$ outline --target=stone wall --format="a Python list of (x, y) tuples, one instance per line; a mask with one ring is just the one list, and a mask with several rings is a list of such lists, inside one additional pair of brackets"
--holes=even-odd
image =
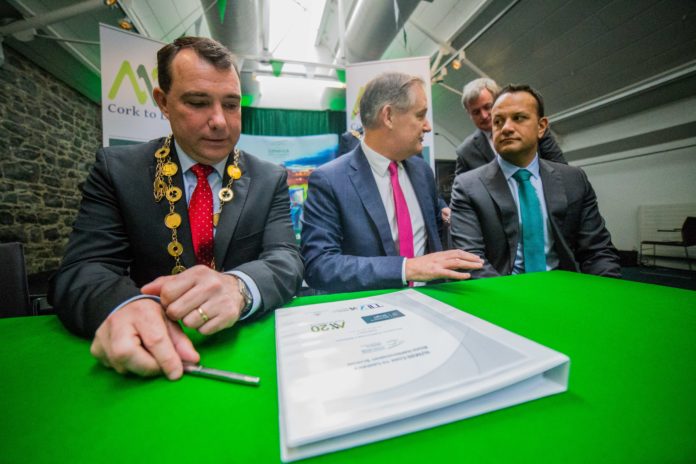
[(56, 269), (60, 262), (81, 198), (80, 188), (94, 159), (94, 153), (101, 144), (101, 114), (99, 106), (55, 78), (4, 44), (5, 62), (0, 71), (0, 242), (20, 241), (25, 245), (27, 272), (31, 274)]

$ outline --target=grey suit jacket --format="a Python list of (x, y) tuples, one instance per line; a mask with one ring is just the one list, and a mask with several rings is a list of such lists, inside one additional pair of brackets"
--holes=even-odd
[[(487, 140), (485, 133), (478, 129), (466, 139), (456, 150), (457, 158), (455, 168), (455, 175), (475, 169), (488, 163), (495, 158), (495, 154)], [(554, 138), (550, 130), (547, 130), (539, 141), (539, 155), (541, 159), (567, 164), (562, 152)]]
[[(51, 285), (51, 298), (58, 315), (69, 330), (86, 337), (91, 337), (110, 312), (121, 303), (140, 293), (140, 287), (160, 276), (169, 275), (175, 261), (167, 252), (167, 245), (171, 240), (171, 233), (163, 221), (170, 208), (167, 201), (155, 202), (153, 195), (155, 164), (154, 152), (162, 145), (164, 138), (142, 144), (98, 149), (95, 163), (83, 187), (83, 197), (62, 264)], [(243, 176), (233, 183), (234, 198), (223, 207), (215, 237), (215, 261), (220, 271), (239, 270), (253, 279), (260, 291), (262, 303), (259, 313), (280, 306), (294, 295), (301, 282), (303, 267), (289, 217), (289, 201), (285, 170), (279, 166), (259, 159), (242, 152), (239, 163)], [(178, 231), (178, 239), (183, 245), (182, 264), (188, 268), (195, 265), (186, 200), (175, 202), (175, 210), (183, 219)], [(183, 189), (183, 174), (180, 169), (173, 178), (173, 184)], [(176, 150), (172, 144), (172, 157), (178, 162)], [(223, 185), (227, 185), (228, 175), (225, 171)]]
[[(517, 208), (499, 163), (495, 160), (479, 168), (459, 175), (455, 179), (452, 196), (451, 234), (455, 247), (475, 254), (485, 259), (484, 268), (472, 272), (472, 278), (506, 275), (512, 272), (520, 234)], [(585, 174), (581, 169), (563, 164), (539, 160), (541, 176), (548, 214), (559, 260), (559, 269), (620, 278), (619, 259), (598, 208), (595, 194)]]

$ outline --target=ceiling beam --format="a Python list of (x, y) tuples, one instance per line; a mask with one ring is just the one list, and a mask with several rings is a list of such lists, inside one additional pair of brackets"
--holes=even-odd
[(692, 60), (681, 65), (661, 73), (655, 75), (597, 98), (593, 99), (571, 108), (559, 112), (549, 116), (549, 120), (554, 123), (570, 119), (601, 108), (649, 91), (669, 83), (696, 73), (696, 60)]

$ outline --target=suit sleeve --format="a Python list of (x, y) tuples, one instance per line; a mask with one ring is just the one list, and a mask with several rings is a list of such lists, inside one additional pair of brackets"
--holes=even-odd
[(284, 170), (277, 178), (274, 188), (273, 200), (267, 216), (262, 239), (261, 251), (257, 259), (243, 264), (233, 269), (243, 272), (253, 279), (257, 286), (261, 295), (262, 303), (261, 310), (257, 314), (279, 307), (289, 300), (294, 296), (302, 281), (303, 267), (301, 258), (292, 227), (289, 212), (289, 197), (287, 183), (287, 174)]
[(455, 166), (455, 176), (460, 174), (469, 170), (469, 169), (465, 160), (465, 155), (464, 151), (466, 142), (464, 142), (456, 148), (455, 152), (457, 156)]
[(482, 228), (475, 201), (466, 191), (467, 183), (475, 180), (465, 180), (462, 175), (456, 177), (453, 186), (451, 204), (451, 236), (454, 247), (475, 254), (484, 260), (483, 267), (479, 270), (470, 271), (473, 278), (493, 277), (500, 275), (489, 261), (486, 255), (486, 243), (483, 236)]
[[(342, 249), (343, 235), (341, 211), (330, 182), (322, 171), (315, 171), (310, 175), (307, 199), (305, 203), (302, 236), (302, 254), (305, 265), (305, 279), (312, 288), (333, 292), (339, 292), (402, 287), (402, 267), (404, 258), (399, 256), (366, 256), (344, 255)], [(369, 223), (364, 225), (365, 229), (370, 227)]]
[(105, 152), (101, 149), (97, 152), (96, 161), (83, 187), (83, 197), (62, 264), (51, 283), (50, 297), (58, 316), (71, 332), (89, 338), (93, 337), (96, 330), (116, 306), (140, 293), (139, 287), (128, 277), (128, 269), (132, 260), (128, 238), (111, 177)]
[(606, 229), (604, 220), (600, 214), (595, 193), (584, 172), (580, 170), (585, 188), (581, 213), (580, 226), (576, 239), (575, 257), (580, 267), (581, 272), (591, 274), (613, 277), (621, 277), (621, 273), (618, 255), (611, 241), (610, 232)]
[(538, 148), (540, 157), (547, 160), (560, 163), (567, 164), (560, 147), (557, 143), (550, 129), (548, 127), (547, 129), (542, 137), (539, 141), (539, 146)]

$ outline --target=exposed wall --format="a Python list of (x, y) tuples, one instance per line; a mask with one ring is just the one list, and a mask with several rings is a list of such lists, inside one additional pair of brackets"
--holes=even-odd
[[(583, 153), (583, 158), (570, 162), (585, 169), (596, 191), (601, 211), (606, 221), (615, 245), (621, 250), (638, 250), (640, 245), (638, 218), (638, 208), (642, 205), (676, 205), (696, 202), (696, 135), (690, 129), (696, 121), (696, 97), (688, 96), (681, 100), (657, 106), (647, 110), (563, 135), (560, 141), (561, 147), (573, 160), (574, 154)], [(592, 157), (593, 153), (609, 153), (605, 155)]]
[(692, 138), (596, 158), (590, 158), (571, 163), (584, 168), (597, 194), (600, 210), (606, 221), (615, 245), (621, 250), (638, 250), (640, 242), (638, 227), (638, 207), (642, 205), (656, 205), (692, 203), (696, 201), (696, 138)]
[(81, 194), (79, 189), (94, 158), (95, 149), (101, 144), (101, 120), (100, 107), (56, 79), (10, 48), (5, 46), (5, 63), (0, 69), (0, 200), (0, 242), (18, 241), (24, 243), (28, 273), (34, 273), (52, 270), (58, 267), (78, 207)]

